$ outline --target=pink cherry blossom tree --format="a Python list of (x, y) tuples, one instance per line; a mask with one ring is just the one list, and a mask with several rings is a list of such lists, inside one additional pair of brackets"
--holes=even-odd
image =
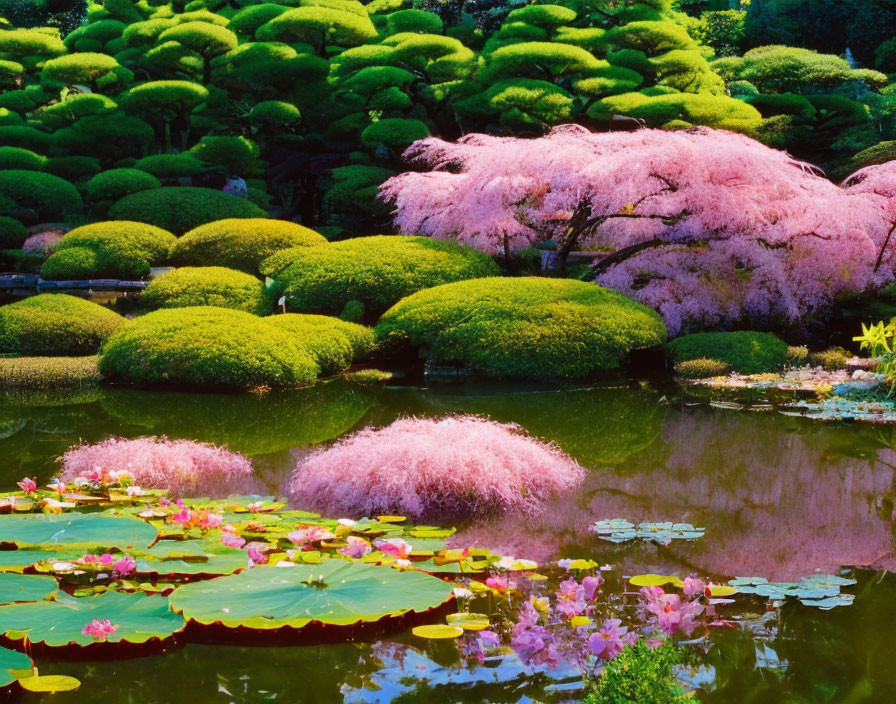
[(385, 181), (380, 195), (395, 206), (395, 223), (401, 232), (454, 240), (493, 254), (509, 255), (534, 243), (550, 239), (557, 241), (561, 266), (569, 252), (584, 246), (609, 253), (592, 268), (592, 279), (659, 310), (671, 334), (744, 322), (760, 327), (789, 323), (824, 309), (840, 291), (858, 291), (893, 280), (894, 250), (891, 226), (896, 220), (896, 176), (890, 167), (872, 167), (848, 180), (845, 188), (833, 184), (811, 166), (742, 135), (702, 127), (675, 132), (646, 129), (633, 132), (592, 133), (580, 126), (566, 125), (534, 140), (471, 134), (452, 144), (432, 137), (413, 144), (404, 156), (429, 171), (404, 173)]

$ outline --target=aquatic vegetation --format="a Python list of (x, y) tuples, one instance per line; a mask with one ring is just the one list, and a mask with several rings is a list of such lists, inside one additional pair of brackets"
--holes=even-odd
[(294, 505), (330, 513), (357, 516), (394, 512), (413, 517), (458, 517), (516, 512), (531, 513), (541, 510), (544, 500), (555, 494), (570, 490), (582, 481), (585, 471), (558, 449), (525, 435), (518, 426), (500, 424), (469, 416), (458, 416), (437, 421), (417, 418), (400, 419), (384, 429), (365, 429), (345, 438), (332, 447), (319, 450), (299, 463), (287, 487), (287, 492)]
[(0, 352), (26, 356), (64, 356), (93, 355), (126, 321), (122, 316), (93, 302), (65, 294), (42, 294), (0, 307)]
[(788, 345), (774, 334), (742, 331), (729, 332), (698, 333), (677, 338), (666, 344), (666, 350), (673, 362), (678, 363), (700, 359), (716, 360), (725, 364), (732, 370), (744, 374), (751, 374), (783, 370), (787, 362)]
[(140, 302), (151, 308), (181, 308), (195, 306), (213, 306), (238, 310), (261, 316), (271, 314), (274, 304), (274, 296), (264, 283), (254, 276), (243, 272), (218, 266), (203, 266), (199, 267), (182, 267), (153, 279), (140, 295)]
[(841, 592), (842, 587), (854, 585), (858, 582), (854, 578), (835, 575), (813, 574), (810, 576), (801, 578), (799, 582), (770, 582), (763, 578), (740, 577), (729, 580), (728, 584), (742, 594), (753, 594), (769, 600), (782, 602), (789, 597), (797, 598), (804, 606), (816, 607), (823, 610), (852, 604), (856, 595)]
[(896, 322), (891, 321), (888, 325), (881, 322), (871, 326), (862, 325), (862, 335), (854, 337), (854, 341), (858, 341), (862, 350), (868, 350), (871, 358), (879, 360), (876, 366), (876, 371), (885, 375), (890, 388), (891, 395), (896, 385)]
[(28, 357), (0, 358), (0, 388), (24, 390), (54, 390), (62, 388), (90, 388), (99, 384), (101, 377), (98, 370), (98, 356), (86, 356), (82, 357)]
[(86, 444), (74, 447), (63, 454), (61, 478), (64, 482), (78, 486), (83, 484), (92, 485), (106, 483), (107, 478), (118, 482), (121, 472), (129, 475), (131, 482), (142, 487), (167, 490), (174, 496), (221, 495), (251, 493), (255, 486), (254, 470), (250, 461), (238, 453), (208, 444), (185, 440), (170, 440), (166, 438), (148, 437), (135, 439), (111, 438), (96, 444)]
[(700, 701), (686, 692), (676, 677), (675, 667), (683, 661), (680, 651), (670, 644), (654, 645), (640, 642), (628, 646), (611, 662), (604, 669), (595, 684), (595, 691), (585, 698), (584, 704), (685, 704)]
[(387, 349), (423, 348), (431, 364), (454, 364), (475, 373), (496, 377), (525, 379), (584, 378), (618, 368), (630, 351), (660, 344), (665, 340), (665, 326), (655, 312), (618, 293), (579, 281), (533, 277), (520, 278), (490, 278), (459, 282), (423, 290), (402, 300), (385, 313), (375, 329), (381, 346)]
[(695, 540), (704, 536), (706, 528), (696, 528), (688, 523), (679, 523), (665, 522), (661, 523), (643, 522), (636, 525), (624, 519), (599, 520), (591, 526), (591, 530), (597, 534), (601, 539), (616, 543), (621, 543), (633, 540), (642, 540), (651, 541), (661, 545), (667, 545), (673, 540)]
[(288, 310), (299, 312), (319, 312), (340, 314), (349, 302), (359, 301), (364, 305), (365, 315), (374, 318), (405, 297), (423, 289), (458, 281), (499, 275), (500, 271), (491, 258), (473, 249), (448, 242), (436, 242), (427, 238), (415, 237), (377, 236), (357, 238), (335, 242), (326, 247), (301, 247), (284, 250), (263, 261), (259, 270), (275, 280), (285, 296)]

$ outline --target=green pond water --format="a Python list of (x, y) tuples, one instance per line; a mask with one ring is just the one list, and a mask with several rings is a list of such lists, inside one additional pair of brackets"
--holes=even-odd
[[(164, 435), (224, 444), (251, 457), (264, 483), (275, 493), (300, 458), (316, 446), (364, 425), (385, 425), (400, 416), (469, 412), (518, 423), (534, 435), (553, 440), (591, 471), (578, 496), (557, 501), (542, 517), (523, 521), (517, 517), (463, 527), (454, 541), (540, 561), (579, 556), (615, 565), (626, 575), (652, 572), (716, 577), (759, 576), (778, 581), (856, 566), (855, 604), (825, 612), (793, 602), (747, 625), (718, 629), (709, 641), (699, 644), (701, 701), (712, 704), (893, 702), (896, 698), (896, 671), (891, 644), (896, 623), (896, 578), (887, 571), (895, 565), (893, 498), (896, 487), (896, 441), (890, 428), (843, 424), (824, 424), (768, 412), (738, 412), (685, 401), (673, 384), (643, 381), (590, 389), (521, 389), (487, 385), (381, 388), (333, 382), (290, 393), (230, 396), (106, 389), (68, 394), (27, 394), (0, 397), (0, 485), (10, 490), (21, 476), (53, 477), (57, 458), (72, 444), (119, 436)], [(275, 648), (190, 644), (158, 656), (109, 662), (37, 662), (42, 674), (72, 674), (84, 683), (76, 694), (24, 695), (22, 702), (239, 703), (418, 702), (566, 702), (580, 698), (576, 676), (526, 667), (513, 657), (462, 662), (453, 644), (400, 635), (376, 642), (324, 644)], [(594, 520), (620, 517), (635, 521), (684, 521), (706, 527), (705, 537), (691, 543), (612, 545), (586, 530)]]

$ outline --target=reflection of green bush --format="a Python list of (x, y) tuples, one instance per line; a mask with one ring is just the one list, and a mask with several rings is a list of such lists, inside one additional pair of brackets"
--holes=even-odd
[(379, 387), (353, 385), (340, 379), (303, 389), (265, 394), (216, 395), (118, 389), (105, 389), (101, 404), (107, 412), (122, 422), (135, 426), (134, 434), (166, 435), (170, 438), (184, 438), (225, 445), (235, 451), (250, 455), (271, 453), (296, 447), (318, 444), (335, 438), (351, 430), (374, 404)]

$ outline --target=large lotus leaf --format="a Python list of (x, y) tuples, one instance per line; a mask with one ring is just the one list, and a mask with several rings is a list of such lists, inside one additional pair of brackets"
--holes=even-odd
[(0, 605), (24, 602), (31, 602), (40, 601), (57, 591), (58, 585), (54, 577), (44, 576), (37, 576), (8, 573), (0, 573)]
[(13, 640), (19, 640), (24, 636), (30, 643), (41, 643), (51, 647), (63, 647), (71, 644), (86, 646), (94, 642), (91, 636), (83, 634), (82, 630), (95, 619), (102, 621), (106, 619), (119, 628), (107, 638), (108, 642), (140, 644), (155, 638), (164, 639), (183, 629), (185, 625), (183, 618), (169, 610), (167, 600), (161, 597), (108, 591), (94, 597), (73, 597), (60, 592), (56, 601), (44, 601), (22, 604), (0, 606), (0, 631)]
[(0, 516), (0, 543), (13, 543), (20, 548), (35, 547), (46, 549), (55, 546), (88, 545), (125, 549), (135, 546), (145, 548), (157, 538), (157, 530), (141, 519), (112, 515), (108, 513), (65, 513), (61, 514), (35, 514)]
[(18, 550), (0, 550), (0, 573), (7, 572), (21, 572), (26, 568), (36, 563), (50, 560), (57, 561), (72, 561), (82, 556), (84, 551), (66, 546), (66, 549), (54, 550), (22, 549)]
[(183, 541), (164, 540), (156, 544), (143, 555), (137, 555), (137, 573), (142, 574), (185, 575), (228, 575), (246, 567), (248, 560), (245, 551), (229, 548), (219, 543), (215, 545), (208, 542), (195, 540)]
[(0, 648), (0, 688), (6, 687), (16, 681), (33, 675), (32, 662), (30, 658), (26, 654), (4, 648)]
[(256, 567), (233, 576), (185, 585), (175, 590), (169, 597), (172, 608), (187, 618), (203, 624), (219, 623), (232, 629), (241, 626), (255, 629), (300, 628), (314, 621), (330, 625), (348, 625), (363, 621), (372, 622), (387, 616), (397, 616), (410, 611), (421, 612), (440, 605), (451, 597), (451, 586), (439, 579), (418, 571), (398, 571), (388, 567), (331, 559), (315, 565), (297, 565), (293, 567)]

